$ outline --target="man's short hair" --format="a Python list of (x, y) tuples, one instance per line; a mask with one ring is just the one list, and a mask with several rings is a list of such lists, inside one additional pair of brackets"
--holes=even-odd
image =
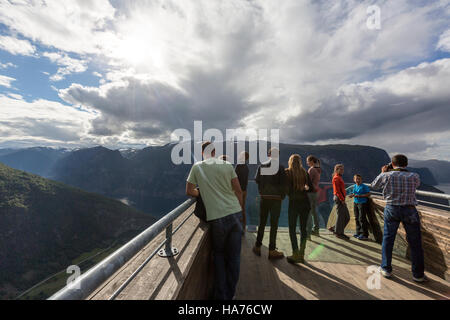
[(360, 174), (356, 174), (355, 173), (354, 178), (358, 177), (362, 179), (362, 176)]
[[(208, 141), (207, 141), (203, 143), (202, 146), (202, 152), (205, 152), (205, 150), (208, 146), (212, 144), (212, 142)], [(211, 152), (212, 153), (215, 149), (212, 149)]]
[(395, 155), (392, 159), (392, 164), (396, 167), (401, 167), (399, 168), (407, 167), (408, 165), (408, 159), (405, 155), (399, 154), (397, 155)]

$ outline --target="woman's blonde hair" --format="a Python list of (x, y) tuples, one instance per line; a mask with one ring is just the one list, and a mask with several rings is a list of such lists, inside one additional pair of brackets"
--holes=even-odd
[(302, 164), (302, 160), (300, 156), (301, 155), (295, 154), (290, 157), (288, 164), (289, 165), (287, 171), (288, 175), (291, 177), (294, 188), (296, 190), (304, 191), (305, 190), (305, 186), (307, 182), (307, 173), (305, 169), (303, 168)]
[(338, 174), (338, 170), (341, 168), (344, 168), (344, 165), (342, 164), (336, 164), (334, 170), (334, 175)]

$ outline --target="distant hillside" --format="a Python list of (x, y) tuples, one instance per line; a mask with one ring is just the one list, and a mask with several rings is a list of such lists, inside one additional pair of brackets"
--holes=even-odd
[(115, 151), (102, 147), (94, 147), (96, 148), (82, 149), (71, 152), (65, 157), (56, 163), (52, 172), (52, 177), (59, 181), (75, 186), (88, 191), (110, 196), (114, 198), (123, 198), (115, 196), (119, 193), (124, 193), (119, 190), (126, 184), (124, 180), (130, 170), (130, 164), (128, 160), (123, 157), (119, 151)]
[[(150, 147), (141, 150), (135, 149), (112, 150), (102, 147), (83, 149), (67, 152), (62, 156), (48, 150), (40, 150), (46, 155), (53, 158), (54, 163), (46, 175), (51, 178), (87, 191), (98, 193), (112, 198), (119, 199), (143, 211), (159, 216), (167, 212), (186, 198), (184, 193), (185, 181), (191, 166), (187, 165), (174, 165), (171, 160), (172, 144), (164, 146)], [(352, 145), (302, 145), (280, 144), (281, 162), (286, 167), (290, 155), (296, 153), (302, 155), (304, 166), (307, 155), (313, 154), (320, 158), (322, 162), (323, 173), (321, 178), (322, 182), (330, 182), (335, 164), (342, 162), (345, 166), (344, 181), (352, 182), (354, 173), (361, 174), (365, 182), (370, 182), (378, 175), (382, 166), (390, 161), (388, 154), (383, 150), (375, 147)], [(420, 173), (423, 184), (431, 186), (439, 184), (437, 176), (433, 171), (434, 166), (416, 166), (417, 162), (411, 161), (411, 170)], [(36, 166), (33, 167), (36, 151), (28, 149), (19, 154), (16, 150), (13, 154), (18, 160), (13, 167), (27, 163), (31, 166), (22, 166), (24, 170), (37, 173)], [(250, 180), (254, 177), (258, 165), (250, 165)], [(445, 172), (444, 168), (438, 170)], [(444, 161), (438, 163), (448, 163)]]
[(0, 156), (3, 156), (14, 152), (18, 150), (16, 149), (12, 149), (6, 148), (8, 149), (0, 149)]
[(426, 168), (418, 168), (408, 167), (407, 169), (412, 172), (415, 172), (419, 174), (420, 176), (421, 182), (422, 184), (426, 184), (431, 186), (435, 186), (439, 184), (437, 180), (433, 174), (432, 173), (430, 169)]
[(45, 177), (50, 177), (54, 164), (65, 155), (67, 150), (63, 149), (59, 149), (36, 147), (37, 148), (18, 149), (20, 150), (3, 149), (0, 153), (0, 162), (16, 169), (25, 171)]
[[(75, 151), (57, 162), (53, 175), (56, 180), (79, 187), (86, 190), (103, 194), (116, 199), (127, 199), (131, 205), (144, 211), (157, 215), (161, 215), (167, 212), (185, 199), (185, 182), (190, 169), (191, 165), (174, 165), (171, 160), (172, 145), (157, 147), (151, 147), (134, 151), (126, 150), (126, 158), (119, 152), (100, 147)], [(351, 182), (355, 173), (361, 173), (367, 182), (376, 177), (380, 170), (381, 166), (389, 162), (389, 157), (384, 150), (372, 147), (362, 146), (338, 145), (314, 146), (280, 144), (281, 156), (281, 163), (287, 166), (289, 156), (294, 153), (298, 153), (303, 157), (304, 163), (308, 154), (314, 154), (321, 159), (324, 172), (322, 176), (322, 181), (331, 181), (333, 168), (336, 163), (344, 163), (346, 167), (344, 179)], [(250, 165), (250, 180), (254, 177), (258, 165)]]
[(410, 160), (409, 163), (410, 166), (416, 168), (426, 168), (430, 170), (436, 180), (440, 184), (450, 183), (450, 161), (432, 160)]
[(106, 248), (117, 241), (124, 242), (152, 224), (156, 220), (152, 216), (143, 213), (118, 201), (84, 191), (31, 174), (16, 170), (0, 164), (0, 299), (10, 299), (15, 297), (21, 292), (52, 274), (73, 264), (73, 260), (84, 254), (100, 248)]

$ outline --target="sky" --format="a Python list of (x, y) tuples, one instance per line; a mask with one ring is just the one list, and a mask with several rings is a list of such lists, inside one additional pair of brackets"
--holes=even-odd
[[(69, 148), (102, 145), (110, 148), (139, 147), (169, 143), (175, 129), (193, 130), (194, 121), (203, 121), (203, 129), (216, 128), (225, 133), (225, 129), (280, 129), (280, 142), (300, 144), (348, 144), (369, 145), (382, 148), (391, 153), (404, 153), (415, 159), (450, 159), (450, 0), (423, 1), (405, 0), (386, 1), (272, 0), (126, 0), (0, 0), (0, 148), (42, 146), (65, 147)], [(376, 17), (380, 18), (377, 27), (370, 23)], [(379, 15), (369, 8), (377, 6)]]

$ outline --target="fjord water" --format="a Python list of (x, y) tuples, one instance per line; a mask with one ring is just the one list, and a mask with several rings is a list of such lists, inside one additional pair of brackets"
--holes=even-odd
[(442, 191), (447, 194), (450, 194), (450, 184), (440, 184), (436, 186), (434, 186), (438, 189)]

